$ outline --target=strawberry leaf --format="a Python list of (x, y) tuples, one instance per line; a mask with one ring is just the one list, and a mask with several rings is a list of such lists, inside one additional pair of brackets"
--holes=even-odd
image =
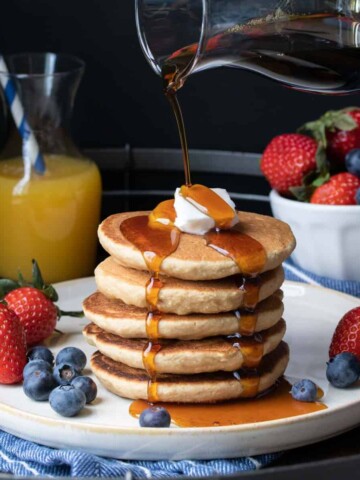
[(317, 177), (312, 183), (311, 185), (315, 187), (318, 187), (322, 185), (327, 182), (330, 178), (330, 174), (327, 172), (325, 175)]
[(342, 115), (335, 119), (334, 118), (333, 126), (338, 129), (341, 130), (346, 131), (350, 131), (358, 127), (357, 123), (350, 115), (346, 114), (342, 114)]
[(322, 177), (326, 177), (329, 176), (329, 166), (326, 155), (325, 150), (322, 144), (319, 143), (318, 146), (315, 159), (316, 160), (317, 170), (318, 175)]
[(25, 281), (25, 280), (21, 272), (22, 271), (18, 271), (18, 286), (20, 287), (32, 285)]
[(312, 137), (318, 142), (318, 144), (323, 146), (323, 148), (326, 148), (326, 127), (324, 123), (319, 120), (315, 121), (309, 122), (300, 127), (297, 131), (299, 133), (311, 136)]
[(0, 298), (4, 298), (6, 294), (13, 290), (14, 290), (20, 286), (19, 283), (10, 279), (0, 279)]
[(309, 202), (316, 188), (327, 182), (330, 178), (330, 174), (328, 170), (324, 169), (322, 173), (317, 170), (309, 172), (308, 174), (304, 176), (301, 186), (291, 187), (289, 189), (293, 195), (298, 201), (305, 202)]
[(42, 291), (45, 286), (44, 281), (39, 267), (37, 262), (34, 258), (32, 261), (32, 278), (33, 286), (38, 289)]
[(303, 186), (291, 187), (289, 189), (294, 196), (298, 201), (305, 202), (309, 202), (310, 199), (313, 192), (314, 192), (315, 188), (310, 185), (301, 185)]
[(360, 111), (360, 108), (355, 106), (349, 106), (351, 107), (346, 107), (341, 110), (343, 112), (347, 112), (347, 113), (355, 111)]
[(358, 127), (357, 122), (347, 113), (360, 110), (358, 107), (349, 107), (339, 110), (335, 110), (329, 111), (324, 114), (317, 120), (305, 123), (298, 130), (299, 133), (307, 134), (311, 136), (325, 148), (326, 150), (327, 144), (326, 132), (329, 131), (333, 132), (337, 129), (345, 131), (350, 131)]
[(59, 298), (57, 293), (55, 289), (52, 285), (47, 285), (44, 281), (38, 264), (36, 260), (34, 258), (32, 261), (32, 274), (33, 286), (38, 289), (42, 291), (50, 300), (54, 302), (58, 301)]
[(59, 298), (57, 292), (53, 286), (51, 285), (46, 285), (42, 290), (42, 291), (45, 295), (48, 298), (54, 302), (58, 301)]

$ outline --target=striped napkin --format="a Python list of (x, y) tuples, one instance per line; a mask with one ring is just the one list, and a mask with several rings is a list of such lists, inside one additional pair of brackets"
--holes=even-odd
[(314, 285), (322, 286), (328, 288), (336, 290), (358, 297), (360, 297), (360, 282), (354, 281), (350, 281), (338, 280), (330, 278), (319, 276), (312, 273), (306, 270), (303, 270), (290, 259), (283, 264), (285, 271), (285, 276), (287, 280), (302, 282)]
[(222, 459), (203, 461), (192, 461), (188, 460), (176, 461), (123, 461), (107, 458), (103, 458), (76, 450), (64, 449), (54, 449), (36, 444), (16, 437), (0, 430), (0, 472), (13, 474), (19, 476), (50, 476), (97, 477), (115, 477), (124, 476), (128, 479), (136, 478), (190, 477), (203, 477), (234, 474), (240, 472), (255, 470), (263, 467), (274, 461), (281, 454), (272, 454), (232, 459)]

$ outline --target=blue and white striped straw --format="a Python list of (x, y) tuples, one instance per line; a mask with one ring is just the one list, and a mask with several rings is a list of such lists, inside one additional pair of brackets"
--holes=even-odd
[(14, 194), (19, 194), (22, 192), (23, 188), (29, 181), (31, 177), (31, 168), (33, 167), (37, 173), (41, 175), (44, 174), (46, 169), (44, 160), (39, 148), (37, 141), (26, 119), (25, 113), (15, 86), (14, 82), (9, 74), (4, 58), (0, 55), (0, 82), (3, 88), (5, 97), (7, 102), (16, 126), (23, 141), (23, 149), (22, 153), (24, 164), (24, 176), (14, 189)]

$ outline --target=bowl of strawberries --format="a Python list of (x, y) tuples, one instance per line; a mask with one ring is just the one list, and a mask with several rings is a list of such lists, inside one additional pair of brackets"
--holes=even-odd
[(298, 132), (280, 135), (272, 139), (263, 152), (260, 165), (261, 169), (271, 186), (270, 201), (273, 215), (291, 226), (297, 240), (297, 247), (292, 256), (293, 260), (302, 268), (321, 276), (342, 280), (360, 281), (360, 108), (347, 108), (341, 110), (328, 112), (319, 119), (308, 123), (301, 127)]

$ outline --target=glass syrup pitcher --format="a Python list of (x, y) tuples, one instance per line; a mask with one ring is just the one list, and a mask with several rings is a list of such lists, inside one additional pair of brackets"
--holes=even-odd
[(320, 93), (342, 94), (360, 91), (360, 0), (178, 0), (135, 0), (137, 27), (142, 49), (152, 68), (164, 79), (166, 88), (175, 91), (182, 86), (188, 75), (203, 70), (223, 66), (237, 67), (257, 72), (292, 88)]

